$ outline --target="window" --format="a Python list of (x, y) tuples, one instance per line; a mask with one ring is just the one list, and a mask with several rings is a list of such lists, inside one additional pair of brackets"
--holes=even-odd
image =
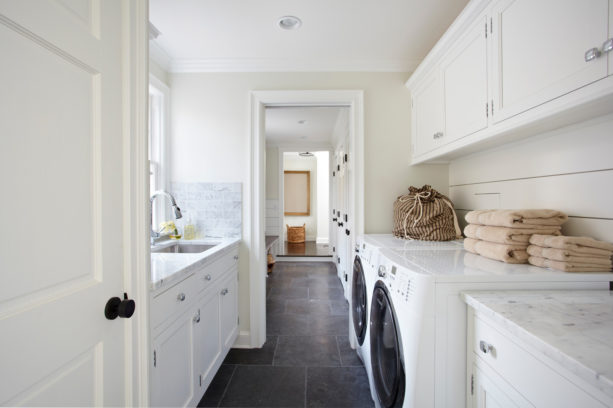
[[(167, 174), (168, 170), (167, 161), (167, 144), (169, 124), (169, 88), (160, 81), (155, 76), (150, 76), (149, 95), (149, 110), (148, 114), (149, 126), (148, 142), (149, 150), (148, 155), (150, 166), (150, 194), (157, 190), (168, 190)], [(155, 200), (153, 211), (153, 225), (156, 230), (158, 225), (168, 217), (167, 210), (167, 204), (161, 200)]]

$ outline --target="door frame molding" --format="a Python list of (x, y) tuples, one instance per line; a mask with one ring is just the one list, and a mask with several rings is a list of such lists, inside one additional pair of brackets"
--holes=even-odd
[(240, 346), (261, 347), (266, 339), (266, 309), (265, 305), (266, 295), (266, 253), (264, 231), (265, 227), (264, 223), (266, 204), (265, 180), (266, 176), (265, 139), (265, 109), (269, 106), (349, 106), (350, 138), (349, 165), (354, 166), (353, 178), (349, 181), (353, 196), (350, 205), (351, 214), (354, 214), (354, 233), (351, 238), (363, 234), (364, 228), (364, 112), (363, 90), (284, 90), (282, 91), (251, 91), (249, 96), (250, 100), (249, 120), (250, 130), (250, 187), (249, 191), (250, 213), (249, 229), (244, 236), (250, 249), (249, 258), (250, 328), (248, 338), (238, 338)]
[(149, 216), (148, 111), (149, 75), (149, 46), (148, 27), (149, 5), (147, 0), (122, 1), (122, 50), (123, 102), (123, 199), (124, 227), (122, 233), (123, 237), (124, 279), (125, 290), (138, 304), (133, 318), (117, 323), (126, 325), (124, 344), (125, 348), (124, 368), (126, 377), (125, 392), (125, 406), (150, 406), (149, 386), (151, 357), (149, 315), (150, 273)]

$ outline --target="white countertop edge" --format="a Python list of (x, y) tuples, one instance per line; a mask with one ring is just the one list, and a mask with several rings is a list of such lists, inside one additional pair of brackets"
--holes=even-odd
[[(501, 324), (503, 327), (529, 345), (533, 347), (539, 352), (568, 370), (583, 380), (604, 393), (613, 399), (613, 379), (605, 377), (596, 371), (573, 358), (511, 320), (501, 315), (476, 299), (471, 294), (477, 295), (481, 292), (474, 292), (468, 291), (461, 294), (462, 299), (476, 311), (488, 317), (497, 323)], [(492, 293), (496, 291), (483, 291), (480, 293)]]
[(162, 278), (150, 283), (151, 294), (155, 296), (160, 293), (173, 284), (183, 280), (193, 274), (196, 269), (197, 269), (216, 255), (224, 252), (228, 249), (236, 245), (240, 242), (240, 238), (207, 238), (209, 239), (185, 240), (174, 240), (169, 243), (165, 243), (159, 246), (167, 246), (177, 242), (192, 244), (205, 244), (218, 243), (216, 246), (201, 253), (193, 254), (182, 254), (152, 253), (152, 263), (155, 256), (172, 257), (173, 260), (181, 260), (182, 266), (177, 267), (177, 269), (166, 275)]

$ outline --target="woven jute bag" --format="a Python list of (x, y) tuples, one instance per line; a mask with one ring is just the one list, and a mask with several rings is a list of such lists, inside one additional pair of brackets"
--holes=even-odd
[(435, 241), (445, 241), (462, 238), (462, 235), (452, 203), (446, 196), (433, 189), (429, 184), (419, 188), (411, 186), (408, 194), (398, 197), (394, 204), (394, 216), (393, 235), (400, 238)]

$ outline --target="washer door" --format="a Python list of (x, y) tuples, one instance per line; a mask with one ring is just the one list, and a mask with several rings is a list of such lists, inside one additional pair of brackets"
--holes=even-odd
[(402, 406), (404, 397), (405, 379), (398, 326), (390, 296), (383, 282), (379, 281), (376, 285), (373, 294), (370, 319), (371, 363), (373, 379), (377, 395), (381, 406), (386, 408)]
[(362, 346), (365, 339), (367, 324), (367, 295), (365, 277), (360, 257), (356, 256), (354, 261), (352, 283), (352, 317), (355, 334), (359, 345)]

